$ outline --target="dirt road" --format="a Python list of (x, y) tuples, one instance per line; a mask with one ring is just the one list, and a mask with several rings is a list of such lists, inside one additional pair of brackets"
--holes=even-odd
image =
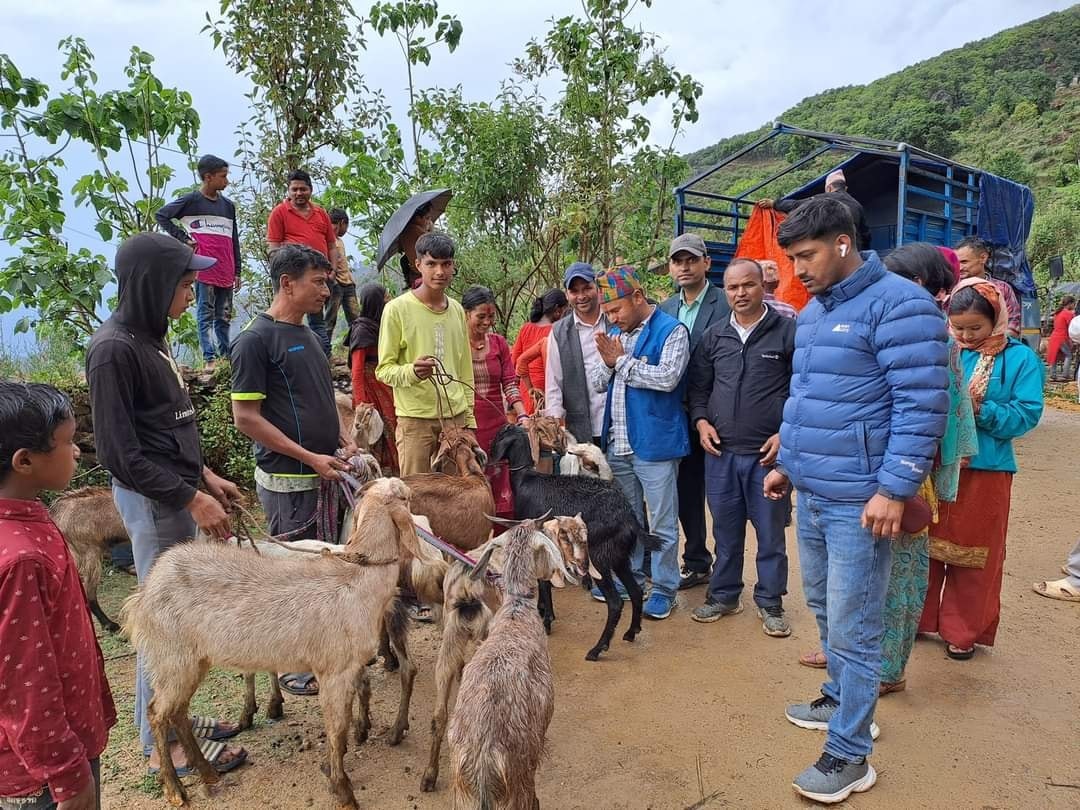
[[(748, 602), (754, 571), (747, 566), (746, 612), (711, 625), (693, 624), (688, 612), (705, 597), (701, 588), (681, 597), (679, 609), (664, 623), (648, 623), (636, 644), (617, 641), (600, 663), (586, 663), (583, 656), (600, 632), (604, 608), (576, 589), (556, 594), (558, 618), (550, 643), (557, 679), (557, 709), (549, 733), (550, 755), (540, 774), (538, 792), (546, 809), (810, 808), (790, 788), (791, 777), (817, 759), (824, 735), (792, 727), (783, 717), (784, 703), (815, 697), (821, 674), (797, 665), (797, 654), (816, 645), (816, 630), (802, 598), (794, 537), (790, 537), (792, 576), (787, 605), (795, 630), (789, 639), (766, 638)], [(1057, 576), (1065, 553), (1080, 532), (1076, 458), (1080, 439), (1080, 414), (1048, 409), (1041, 426), (1018, 445), (1021, 470), (1015, 481), (999, 645), (966, 663), (947, 660), (939, 641), (919, 641), (908, 670), (908, 690), (881, 700), (876, 717), (883, 731), (872, 760), (880, 775), (876, 788), (847, 802), (850, 808), (1080, 808), (1080, 743), (1075, 724), (1080, 694), (1080, 606), (1043, 599), (1030, 590), (1032, 580)], [(251, 810), (333, 807), (319, 768), (323, 747), (316, 700), (291, 698), (285, 722), (262, 725), (238, 738), (251, 751), (253, 763), (230, 775), (211, 801), (192, 789), (193, 806)], [(399, 694), (396, 680), (378, 671), (375, 677), (374, 738), (345, 759), (362, 807), (422, 810), (448, 807), (445, 757), (437, 794), (418, 791), (429, 739), (434, 645), (431, 628), (422, 628), (411, 642), (421, 666), (411, 711), (412, 731), (400, 747), (390, 749), (384, 740)], [(148, 795), (153, 780), (143, 780), (135, 743), (115, 742), (105, 763), (106, 808), (164, 808), (164, 800)], [(118, 659), (110, 672), (115, 692), (131, 691), (131, 659)], [(240, 709), (240, 689), (230, 678), (210, 703)], [(118, 737), (130, 736), (126, 698)]]

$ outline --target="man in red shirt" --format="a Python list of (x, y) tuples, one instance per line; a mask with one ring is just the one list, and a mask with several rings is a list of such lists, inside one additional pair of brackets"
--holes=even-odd
[[(311, 201), (312, 189), (311, 179), (307, 172), (297, 169), (288, 174), (288, 191), (286, 199), (272, 210), (268, 218), (267, 237), (268, 246), (271, 253), (286, 244), (303, 244), (329, 258), (331, 266), (335, 267), (346, 258), (339, 255), (336, 229), (325, 210)], [(323, 313), (308, 314), (308, 325), (320, 340), (325, 354), (329, 357), (331, 349), (330, 336), (327, 331)]]
[(117, 716), (77, 568), (61, 534), (38, 497), (42, 490), (61, 491), (68, 487), (80, 454), (74, 442), (76, 424), (71, 403), (61, 392), (49, 385), (0, 382), (0, 653), (0, 807), (18, 806), (21, 810), (93, 810), (100, 807), (99, 759)]

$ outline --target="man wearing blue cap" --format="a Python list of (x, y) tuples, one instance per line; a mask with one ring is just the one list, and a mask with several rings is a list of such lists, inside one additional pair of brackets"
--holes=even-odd
[(588, 383), (590, 369), (602, 363), (596, 343), (596, 335), (606, 333), (608, 325), (600, 310), (599, 300), (593, 267), (585, 262), (575, 262), (565, 270), (563, 282), (572, 311), (572, 316), (562, 318), (555, 323), (548, 338), (548, 353), (545, 371), (545, 415), (564, 419), (566, 428), (578, 441), (591, 442), (599, 446), (607, 393), (594, 391)]

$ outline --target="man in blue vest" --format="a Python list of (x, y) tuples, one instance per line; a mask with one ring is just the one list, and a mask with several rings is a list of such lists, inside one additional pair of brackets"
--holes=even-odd
[[(709, 283), (707, 276), (710, 260), (704, 241), (699, 235), (687, 233), (678, 236), (669, 244), (669, 272), (679, 290), (659, 305), (663, 312), (676, 318), (690, 331), (690, 351), (692, 356), (704, 333), (712, 324), (726, 322), (731, 311), (722, 288)], [(713, 560), (706, 543), (705, 500), (705, 452), (699, 442), (692, 440), (690, 452), (680, 463), (678, 477), (679, 520), (685, 539), (679, 591), (709, 582)], [(691, 438), (696, 435), (696, 430), (690, 429)]]
[[(590, 381), (594, 390), (607, 392), (601, 443), (617, 482), (644, 525), (643, 498), (648, 507), (651, 530), (661, 540), (661, 548), (651, 555), (652, 590), (642, 609), (646, 617), (658, 620), (669, 617), (679, 583), (677, 474), (680, 459), (689, 454), (689, 432), (684, 406), (684, 375), (689, 359), (689, 330), (677, 320), (649, 302), (632, 267), (610, 269), (596, 278), (601, 307), (612, 329), (595, 337), (602, 364), (593, 367)], [(644, 585), (644, 549), (639, 542), (631, 560), (638, 583)]]

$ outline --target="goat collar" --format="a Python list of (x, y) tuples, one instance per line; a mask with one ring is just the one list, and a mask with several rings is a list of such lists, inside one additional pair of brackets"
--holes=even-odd
[(535, 465), (530, 464), (526, 464), (518, 466), (509, 466), (509, 471), (512, 472), (519, 471), (532, 468)]
[(400, 563), (400, 556), (378, 560), (371, 559), (362, 553), (348, 552), (323, 552), (325, 555), (338, 560), (362, 566), (375, 567), (388, 566)]

